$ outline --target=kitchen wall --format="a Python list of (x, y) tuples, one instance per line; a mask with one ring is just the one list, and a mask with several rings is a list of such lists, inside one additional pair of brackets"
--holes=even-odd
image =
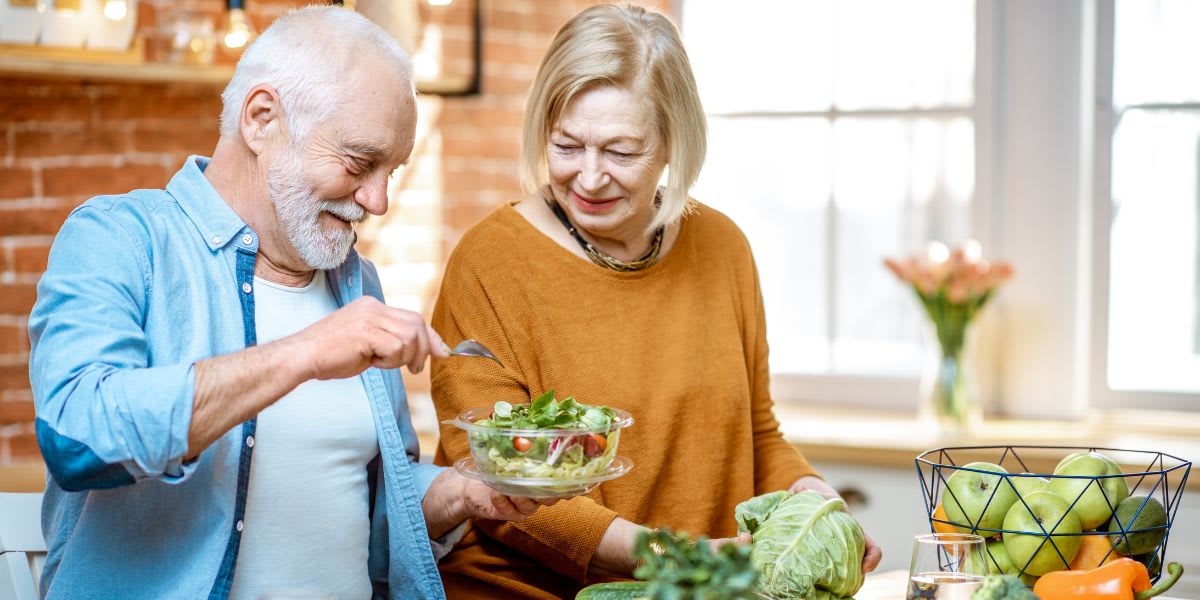
[[(34, 411), (28, 376), (27, 320), (54, 236), (70, 211), (92, 195), (162, 187), (188, 154), (209, 154), (216, 141), (220, 87), (200, 84), (145, 84), (16, 78), (0, 75), (0, 465), (40, 460), (33, 427)], [(543, 51), (559, 27), (572, 15), (595, 0), (482, 0), (482, 93), (464, 97), (422, 97), (419, 142), (409, 168), (393, 181), (390, 212), (368, 223), (361, 232), (360, 249), (379, 265), (390, 301), (402, 307), (429, 310), (444, 259), (463, 231), (503, 202), (517, 196), (516, 161), (525, 95)], [(259, 29), (296, 3), (276, 0), (249, 0), (249, 12)], [(206, 0), (193, 3), (198, 10), (219, 16), (223, 2)], [(153, 24), (155, 12), (144, 3), (139, 9), (140, 30)], [(413, 378), (408, 385), (418, 392), (428, 387), (427, 379)], [(670, 0), (643, 3), (663, 11)]]

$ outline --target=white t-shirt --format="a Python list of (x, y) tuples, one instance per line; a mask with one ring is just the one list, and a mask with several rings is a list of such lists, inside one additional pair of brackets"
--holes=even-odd
[[(265, 592), (287, 588), (307, 588), (324, 592), (342, 600), (370, 599), (371, 587), (368, 573), (369, 495), (366, 466), (379, 452), (371, 407), (360, 377), (304, 383), (258, 415), (242, 537), (230, 598), (254, 600)], [(323, 271), (317, 270), (312, 282), (303, 288), (291, 288), (255, 278), (255, 315), (257, 340), (260, 345), (295, 333), (333, 312), (337, 306)]]

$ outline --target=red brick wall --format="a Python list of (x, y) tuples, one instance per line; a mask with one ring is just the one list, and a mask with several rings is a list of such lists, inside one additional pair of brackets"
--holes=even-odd
[[(218, 89), (202, 85), (156, 85), (0, 78), (0, 465), (39, 459), (32, 422), (34, 414), (28, 378), (27, 319), (52, 239), (69, 211), (92, 195), (121, 192), (140, 187), (162, 187), (188, 154), (209, 154), (217, 139)], [(422, 117), (441, 140), (439, 149), (441, 230), (438, 262), (465, 230), (501, 203), (518, 195), (516, 161), (525, 96), (543, 51), (557, 29), (573, 14), (595, 0), (483, 0), (483, 90), (478, 96), (424, 99)], [(290, 6), (289, 2), (253, 0), (249, 3), (259, 27)], [(366, 252), (377, 262), (387, 263), (388, 255), (368, 241)], [(205, 0), (200, 7), (216, 12), (221, 3)], [(403, 191), (393, 197), (393, 210), (405, 202)], [(153, 17), (143, 5), (142, 21), (149, 23)], [(669, 0), (645, 3), (661, 9)], [(413, 381), (418, 388), (428, 383)]]

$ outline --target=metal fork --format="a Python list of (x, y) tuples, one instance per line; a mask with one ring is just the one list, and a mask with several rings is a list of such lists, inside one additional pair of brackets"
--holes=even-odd
[(502, 367), (504, 366), (499, 359), (484, 345), (473, 339), (469, 339), (459, 342), (452, 350), (444, 341), (442, 345), (444, 350), (452, 356), (484, 357), (494, 361)]

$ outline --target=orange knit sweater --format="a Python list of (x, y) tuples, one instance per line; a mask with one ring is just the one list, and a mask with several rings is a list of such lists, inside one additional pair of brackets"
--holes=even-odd
[[(584, 495), (543, 509), (521, 523), (478, 522), (440, 565), (449, 598), (571, 598), (586, 583), (589, 563), (603, 533), (616, 515), (649, 527), (666, 527), (717, 538), (735, 535), (734, 506), (757, 494), (783, 489), (814, 470), (780, 435), (770, 399), (763, 307), (754, 263), (745, 237), (727, 217), (704, 205), (685, 219), (673, 249), (658, 264), (639, 272), (621, 273), (601, 268), (567, 251), (533, 227), (510, 205), (503, 206), (466, 233), (450, 259), (433, 317), (433, 325), (449, 342), (474, 337), (494, 351), (505, 365), (470, 359), (438, 360), (432, 364), (432, 393), (440, 420), (500, 400), (521, 403), (549, 389), (584, 402), (629, 410), (636, 422), (622, 433), (617, 452), (635, 464), (631, 472)], [(465, 432), (443, 425), (436, 462), (444, 465), (469, 454)]]

